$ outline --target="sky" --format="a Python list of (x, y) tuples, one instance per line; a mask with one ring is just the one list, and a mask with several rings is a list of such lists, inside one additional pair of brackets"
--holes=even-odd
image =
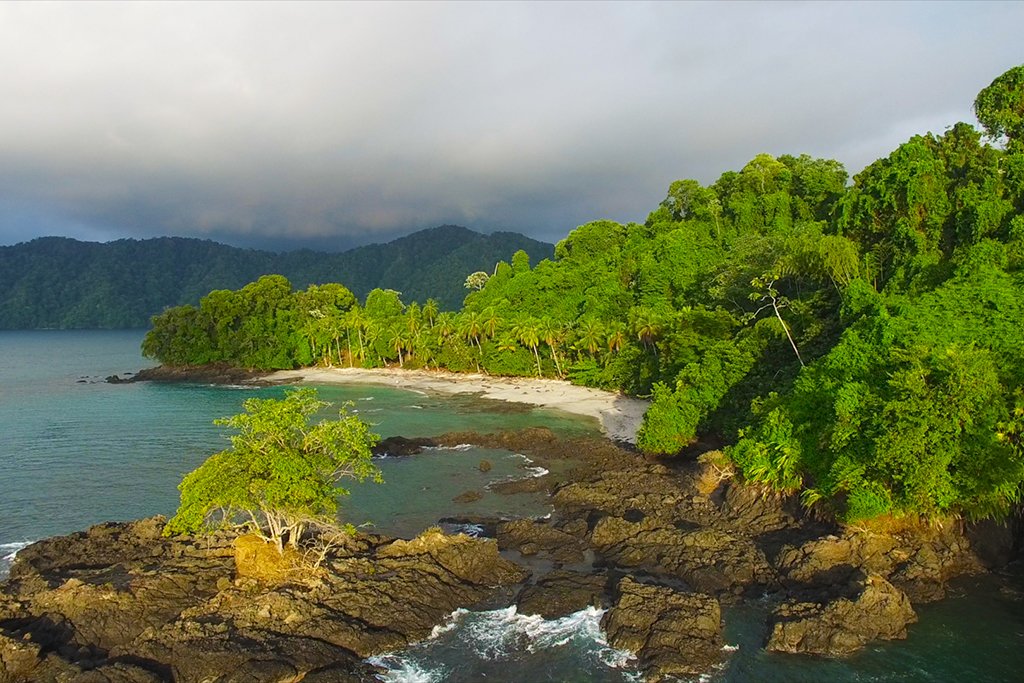
[(484, 232), (508, 229), (552, 242), (591, 220), (643, 221), (675, 179), (694, 178), (706, 184), (760, 154), (807, 154), (840, 160), (852, 175), (917, 133), (941, 132), (957, 121), (975, 122), (971, 108), (976, 93), (1009, 68), (1024, 63), (1024, 2), (771, 2), (278, 3), (26, 3), (0, 2), (0, 246), (55, 234), (93, 241), (175, 235), (278, 250), (307, 246), (333, 250), (389, 239), (424, 228), (453, 223)]

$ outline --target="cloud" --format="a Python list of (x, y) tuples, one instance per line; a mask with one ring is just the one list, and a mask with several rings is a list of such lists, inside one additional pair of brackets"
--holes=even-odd
[(0, 3), (0, 83), (6, 104), (0, 114), (0, 240), (16, 241), (57, 229), (83, 237), (210, 235), (229, 241), (369, 240), (446, 222), (482, 229), (511, 229), (553, 240), (592, 219), (642, 220), (675, 178), (694, 177), (707, 183), (760, 153), (807, 153), (840, 159), (854, 173), (913, 134), (968, 119), (976, 91), (1020, 60), (1016, 27), (1024, 23), (1024, 4), (976, 3), (472, 3)]

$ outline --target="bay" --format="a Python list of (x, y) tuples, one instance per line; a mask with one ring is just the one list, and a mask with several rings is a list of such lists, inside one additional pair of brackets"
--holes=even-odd
[[(263, 389), (143, 383), (107, 384), (104, 377), (136, 371), (148, 364), (138, 352), (142, 331), (39, 332), (0, 332), (0, 578), (14, 552), (31, 540), (80, 530), (98, 522), (174, 513), (179, 478), (227, 443), (224, 430), (211, 424), (214, 418), (238, 413), (245, 397), (281, 395), (282, 388)], [(1015, 681), (1024, 669), (1024, 578), (1018, 569), (1001, 574), (959, 580), (946, 601), (916, 607), (921, 621), (910, 628), (908, 640), (873, 645), (855, 657), (839, 660), (771, 655), (761, 651), (770, 600), (725, 609), (726, 640), (730, 645), (726, 664), (704, 681)], [(634, 681), (636, 673), (622, 655), (605, 645), (599, 628), (600, 610), (583, 611), (560, 620), (538, 620), (506, 608), (487, 612), (456, 613), (435, 637), (407, 651), (378, 658), (390, 681)], [(530, 475), (531, 464), (522, 456), (504, 451), (463, 448), (379, 461), (388, 484), (357, 486), (344, 506), (345, 520), (383, 532), (409, 536), (452, 512), (543, 516), (549, 509), (543, 498), (497, 496), (485, 491), (488, 482)], [(333, 386), (320, 388), (322, 398), (338, 403), (347, 402), (382, 435), (428, 436), (450, 431), (548, 426), (563, 434), (596, 434), (597, 424), (583, 417), (462, 396), (432, 396), (385, 387)], [(466, 489), (484, 492), (482, 500), (456, 509), (450, 498)], [(483, 458), (493, 464), (490, 472), (480, 472)]]

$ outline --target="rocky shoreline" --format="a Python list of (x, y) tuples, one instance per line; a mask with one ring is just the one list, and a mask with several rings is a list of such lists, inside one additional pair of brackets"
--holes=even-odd
[[(429, 531), (409, 541), (362, 534), (322, 549), (322, 566), (267, 582), (235, 536), (162, 538), (159, 519), (103, 525), (70, 536), (44, 540), (21, 551), (0, 594), (0, 681), (322, 681), (375, 680), (368, 656), (403, 648), (426, 637), (457, 608), (483, 609), (515, 604), (520, 612), (555, 618), (592, 606), (606, 610), (601, 623), (610, 645), (633, 652), (647, 681), (703, 674), (723, 662), (722, 606), (770, 595), (774, 607), (765, 628), (767, 650), (842, 657), (877, 639), (903, 638), (916, 617), (913, 605), (941, 598), (950, 579), (996, 567), (1009, 560), (1013, 535), (998, 525), (904, 529), (886, 533), (841, 528), (804, 510), (796, 501), (736, 482), (726, 463), (712, 451), (696, 462), (651, 462), (604, 439), (561, 440), (544, 428), (488, 435), (457, 433), (431, 440), (442, 445), (470, 443), (520, 452), (558, 472), (529, 482), (550, 492), (555, 511), (548, 519), (445, 519), (448, 524), (473, 523), (492, 539)], [(413, 455), (426, 441), (390, 440), (393, 451)]]

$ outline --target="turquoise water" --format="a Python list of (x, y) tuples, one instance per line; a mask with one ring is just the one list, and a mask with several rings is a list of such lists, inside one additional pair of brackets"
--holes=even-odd
[[(0, 332), (0, 462), (4, 463), (0, 491), (0, 547), (81, 529), (99, 522), (173, 513), (178, 503), (177, 482), (209, 455), (227, 446), (228, 431), (212, 424), (213, 419), (240, 412), (247, 396), (281, 396), (285, 388), (248, 388), (150, 383), (108, 384), (103, 378), (135, 371), (149, 364), (138, 352), (141, 331), (45, 332)], [(389, 485), (352, 485), (352, 497), (342, 503), (346, 522), (371, 522), (377, 531), (412, 535), (445, 514), (466, 513), (544, 514), (550, 510), (540, 498), (499, 496), (485, 491), (487, 483), (530, 475), (530, 461), (509, 452), (473, 448), (430, 452), (416, 458), (378, 460)], [(432, 436), (455, 430), (489, 430), (547, 425), (564, 434), (596, 433), (596, 422), (564, 413), (509, 407), (501, 403), (464, 397), (434, 397), (387, 387), (365, 386), (320, 386), (320, 397), (338, 405), (347, 403), (381, 435)], [(466, 490), (480, 490), (485, 498), (468, 505), (452, 505), (450, 497)], [(486, 475), (478, 470), (482, 458), (494, 465)]]
[[(27, 541), (81, 529), (98, 522), (174, 513), (179, 478), (226, 444), (226, 433), (211, 420), (238, 412), (247, 396), (278, 396), (284, 389), (253, 389), (144, 383), (113, 386), (102, 381), (109, 374), (132, 372), (148, 364), (137, 353), (142, 332), (0, 332), (0, 576), (10, 555)], [(843, 681), (1024, 681), (1024, 577), (1016, 574), (958, 582), (951, 600), (918, 608), (919, 619), (906, 641), (874, 645), (856, 657), (836, 661), (765, 654), (761, 649), (767, 604), (726, 609), (727, 664), (704, 680), (796, 682)], [(622, 655), (604, 645), (598, 625), (601, 613), (594, 609), (549, 622), (504, 609), (479, 613), (459, 613), (432, 639), (408, 651), (379, 659), (394, 681), (635, 681), (635, 672)], [(409, 535), (447, 515), (463, 513), (546, 514), (547, 502), (539, 496), (498, 496), (485, 490), (488, 482), (531, 475), (531, 463), (511, 452), (453, 448), (410, 457), (378, 460), (388, 484), (357, 486), (343, 507), (346, 520), (384, 532)], [(595, 422), (566, 414), (499, 404), (468, 397), (431, 396), (384, 387), (321, 387), (321, 397), (334, 402), (351, 401), (354, 409), (384, 435), (428, 436), (455, 430), (479, 430), (545, 425), (567, 434), (595, 433)], [(466, 490), (482, 491), (484, 498), (467, 506), (451, 503), (451, 497)], [(477, 467), (484, 458), (494, 467), (486, 475)]]

